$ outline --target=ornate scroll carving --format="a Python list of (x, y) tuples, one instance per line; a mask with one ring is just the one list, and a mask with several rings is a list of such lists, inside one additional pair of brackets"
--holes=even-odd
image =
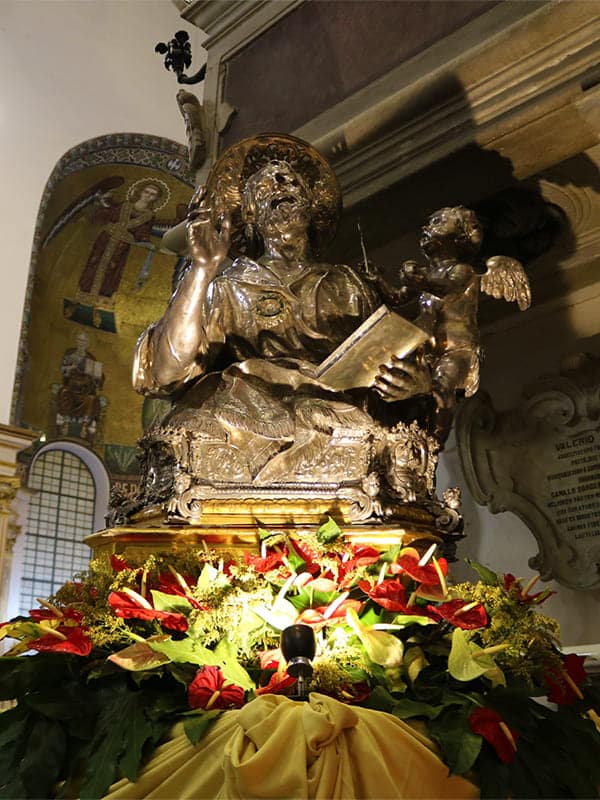
[(503, 413), (495, 412), (488, 396), (482, 393), (464, 403), (457, 418), (457, 440), (464, 473), (475, 500), (495, 513), (510, 510), (523, 520), (537, 539), (539, 553), (530, 559), (530, 567), (539, 570), (544, 579), (552, 578), (572, 588), (589, 589), (600, 586), (600, 358), (582, 354), (563, 361), (558, 375), (541, 378), (525, 390), (523, 402), (518, 407)]

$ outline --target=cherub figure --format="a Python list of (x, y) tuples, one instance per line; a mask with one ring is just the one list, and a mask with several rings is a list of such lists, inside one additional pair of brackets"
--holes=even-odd
[(412, 292), (418, 292), (419, 316), (415, 322), (430, 334), (430, 343), (427, 357), (432, 368), (433, 390), (436, 403), (435, 435), (441, 443), (445, 442), (451, 428), (458, 390), (463, 390), (467, 398), (478, 390), (481, 356), (481, 350), (477, 314), (480, 289), (495, 298), (516, 301), (521, 311), (527, 309), (531, 302), (529, 282), (521, 264), (510, 257), (495, 256), (486, 260), (486, 273), (478, 273), (472, 263), (476, 258), (482, 242), (482, 228), (473, 211), (460, 206), (442, 208), (431, 215), (421, 231), (420, 247), (427, 260), (426, 265), (407, 260), (400, 266), (399, 277), (404, 296)]

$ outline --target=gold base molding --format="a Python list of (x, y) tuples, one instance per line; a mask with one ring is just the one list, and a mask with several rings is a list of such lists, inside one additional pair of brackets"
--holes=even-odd
[[(124, 526), (105, 529), (87, 537), (85, 541), (92, 550), (94, 558), (113, 554), (136, 560), (142, 560), (152, 554), (185, 547), (196, 548), (205, 547), (225, 552), (248, 550), (259, 553), (259, 525), (220, 526), (202, 525), (142, 527)], [(432, 526), (410, 523), (405, 525), (353, 525), (344, 529), (344, 538), (352, 544), (373, 546), (384, 550), (394, 545), (413, 546), (420, 550), (425, 549), (434, 542), (442, 544), (444, 535)], [(315, 525), (298, 525), (290, 523), (278, 525), (270, 530), (300, 534), (316, 531)]]

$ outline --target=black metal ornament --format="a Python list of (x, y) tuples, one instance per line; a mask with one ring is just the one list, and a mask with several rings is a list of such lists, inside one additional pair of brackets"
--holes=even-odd
[(155, 52), (165, 56), (164, 61), (164, 65), (167, 70), (172, 70), (177, 76), (178, 83), (183, 84), (195, 84), (200, 82), (204, 79), (206, 72), (206, 63), (192, 76), (185, 75), (184, 70), (191, 66), (192, 58), (191, 45), (189, 39), (189, 34), (185, 31), (179, 31), (174, 34), (174, 38), (167, 43), (161, 42), (157, 43), (155, 47)]

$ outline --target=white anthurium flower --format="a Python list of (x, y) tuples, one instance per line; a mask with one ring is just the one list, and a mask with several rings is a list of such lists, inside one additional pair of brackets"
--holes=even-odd
[(296, 608), (284, 597), (296, 581), (297, 576), (294, 572), (282, 586), (270, 608), (263, 605), (253, 606), (251, 610), (272, 627), (278, 630), (282, 630), (287, 627), (295, 623), (298, 613)]
[(381, 630), (377, 630), (372, 626), (366, 626), (359, 619), (355, 609), (349, 608), (346, 612), (346, 619), (349, 625), (360, 639), (371, 661), (385, 667), (396, 667), (402, 664), (404, 649), (403, 643), (397, 638), (391, 634)]

